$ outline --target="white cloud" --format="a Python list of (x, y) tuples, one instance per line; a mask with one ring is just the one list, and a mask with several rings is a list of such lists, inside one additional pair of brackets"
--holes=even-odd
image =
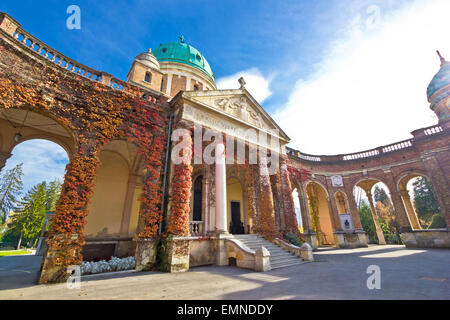
[(24, 194), (35, 185), (44, 181), (51, 181), (57, 178), (63, 180), (66, 165), (68, 162), (68, 157), (66, 151), (58, 145), (49, 141), (36, 139), (23, 142), (14, 148), (10, 159), (8, 159), (5, 167), (2, 171), (11, 169), (20, 163), (23, 163), (23, 182), (24, 186), (23, 193)]
[(366, 28), (367, 12), (363, 12), (350, 22), (340, 38), (331, 43), (317, 71), (307, 79), (299, 79), (286, 105), (274, 114), (274, 118), (292, 139), (291, 146), (297, 148), (306, 153), (319, 154), (334, 154), (360, 151), (410, 138), (410, 132), (419, 128), (436, 124), (437, 120), (426, 99), (426, 87), (439, 68), (439, 62), (435, 50), (440, 49), (443, 54), (450, 58), (450, 20), (448, 16), (450, 5), (448, 0), (418, 1), (406, 3), (400, 10), (389, 12), (380, 11), (380, 19), (374, 29)]
[(257, 68), (250, 68), (252, 69), (245, 70), (232, 75), (220, 78), (216, 82), (218, 89), (238, 89), (240, 86), (237, 80), (241, 77), (243, 77), (246, 83), (245, 87), (256, 100), (261, 103), (266, 99), (271, 96), (270, 86), (271, 78), (265, 78)]

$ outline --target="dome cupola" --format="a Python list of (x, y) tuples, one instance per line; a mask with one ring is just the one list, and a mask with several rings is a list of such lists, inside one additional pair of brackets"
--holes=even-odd
[(184, 42), (184, 38), (182, 35), (180, 38), (180, 42), (172, 42), (161, 44), (153, 50), (154, 55), (160, 63), (175, 63), (187, 65), (191, 67), (195, 68), (202, 72), (210, 81), (214, 82), (214, 75), (208, 62), (202, 54), (195, 48), (189, 45)]
[(147, 66), (158, 70), (160, 69), (160, 65), (157, 59), (153, 54), (151, 49), (148, 49), (148, 51), (140, 54), (137, 56), (136, 56), (135, 60), (137, 60)]
[(434, 76), (427, 89), (427, 97), (430, 104), (430, 108), (435, 112), (439, 119), (439, 123), (447, 122), (450, 118), (450, 62), (446, 61), (437, 50), (441, 63), (441, 67), (437, 74)]

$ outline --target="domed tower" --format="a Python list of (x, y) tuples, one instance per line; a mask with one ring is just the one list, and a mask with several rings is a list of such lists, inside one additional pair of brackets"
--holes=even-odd
[(445, 128), (450, 127), (450, 62), (446, 61), (441, 55), (438, 50), (438, 52), (441, 62), (441, 66), (439, 71), (433, 78), (427, 89), (427, 96), (430, 103), (430, 108), (435, 112), (439, 119), (439, 124)]
[(164, 75), (162, 81), (161, 91), (168, 95), (173, 97), (181, 90), (187, 91), (202, 90), (212, 90), (216, 89), (215, 78), (209, 64), (205, 58), (198, 50), (184, 42), (184, 38), (180, 36), (180, 42), (173, 42), (161, 44), (152, 51), (160, 65), (160, 70)]
[(127, 76), (128, 82), (148, 88), (157, 91), (162, 91), (161, 88), (163, 78), (163, 74), (160, 69), (160, 65), (158, 61), (149, 48), (148, 52), (140, 53), (135, 59), (133, 63)]

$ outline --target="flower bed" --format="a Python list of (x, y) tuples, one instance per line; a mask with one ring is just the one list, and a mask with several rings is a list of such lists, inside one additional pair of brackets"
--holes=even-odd
[(109, 261), (103, 260), (95, 262), (83, 261), (81, 265), (81, 272), (84, 276), (84, 274), (95, 274), (109, 272), (128, 270), (134, 269), (136, 264), (134, 257), (130, 256), (130, 257), (123, 258), (111, 257)]

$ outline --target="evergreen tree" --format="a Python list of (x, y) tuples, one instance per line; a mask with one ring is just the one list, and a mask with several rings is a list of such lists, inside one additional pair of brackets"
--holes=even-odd
[(22, 168), (23, 164), (21, 163), (12, 169), (8, 170), (2, 175), (0, 177), (0, 225), (4, 224), (9, 214), (15, 207), (16, 203), (18, 199), (17, 198), (21, 193), (23, 186), (22, 179), (23, 175)]
[(20, 205), (17, 211), (12, 217), (12, 221), (8, 227), (8, 231), (15, 235), (19, 235), (17, 246), (19, 250), (23, 238), (33, 243), (35, 243), (41, 231), (45, 218), (45, 214), (47, 210), (48, 201), (47, 196), (48, 191), (46, 182), (42, 182), (31, 189), (20, 203)]
[(431, 220), (433, 215), (441, 213), (440, 207), (433, 190), (433, 186), (429, 180), (423, 177), (419, 177), (413, 182), (414, 202), (416, 212), (419, 218), (429, 223)]
[(391, 203), (390, 199), (385, 190), (377, 185), (374, 190), (374, 198), (375, 202), (380, 202), (384, 204), (387, 207), (391, 205)]
[(60, 196), (62, 183), (60, 179), (55, 179), (49, 183), (47, 190), (46, 201), (46, 210), (49, 211), (55, 211), (56, 204)]

